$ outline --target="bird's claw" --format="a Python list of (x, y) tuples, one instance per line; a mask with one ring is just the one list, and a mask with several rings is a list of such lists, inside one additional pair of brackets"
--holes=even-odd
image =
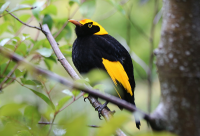
[(98, 111), (98, 115), (100, 120), (102, 120), (101, 117), (101, 111), (102, 111), (104, 107), (102, 109), (102, 105), (98, 105), (100, 106), (95, 107), (95, 111)]
[(89, 98), (87, 97), (85, 97), (84, 100), (85, 103), (86, 101), (85, 100)]

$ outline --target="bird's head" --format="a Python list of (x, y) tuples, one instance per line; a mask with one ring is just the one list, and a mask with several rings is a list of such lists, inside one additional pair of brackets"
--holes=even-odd
[(72, 19), (68, 21), (74, 24), (75, 26), (76, 24), (75, 32), (76, 30), (76, 35), (79, 36), (95, 35), (104, 35), (108, 34), (106, 30), (100, 25), (96, 22), (93, 21), (89, 19), (84, 19), (80, 21), (72, 20)]

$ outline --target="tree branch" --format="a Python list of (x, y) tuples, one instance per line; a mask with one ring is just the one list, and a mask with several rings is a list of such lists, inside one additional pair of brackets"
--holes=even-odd
[[(75, 83), (64, 78), (58, 75), (47, 70), (46, 70), (36, 67), (28, 62), (26, 61), (21, 57), (16, 54), (13, 54), (7, 51), (2, 47), (0, 47), (0, 53), (5, 56), (12, 59), (14, 61), (18, 63), (23, 64), (35, 72), (35, 73), (40, 74), (41, 74), (50, 78), (62, 84), (75, 89), (81, 90), (92, 95), (93, 96), (106, 100), (107, 100), (112, 103), (121, 107), (122, 107), (127, 110), (131, 112), (133, 112), (137, 111), (142, 115), (145, 120), (150, 119), (149, 115), (136, 108), (135, 106), (130, 103), (126, 102), (126, 101), (111, 95), (106, 95), (101, 93), (97, 90), (95, 90), (90, 87), (88, 87), (84, 85), (77, 83)], [(91, 101), (93, 101), (92, 99)]]
[(42, 29), (38, 27), (29, 25), (23, 22), (18, 18), (7, 10), (6, 10), (8, 13), (21, 23), (26, 26), (31, 27), (29, 28), (34, 28), (42, 31)]

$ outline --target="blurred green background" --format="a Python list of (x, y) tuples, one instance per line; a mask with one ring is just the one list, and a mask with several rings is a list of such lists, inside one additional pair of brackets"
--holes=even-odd
[[(135, 102), (138, 108), (146, 112), (147, 112), (148, 94), (148, 76), (147, 74), (151, 52), (151, 38), (152, 38), (154, 49), (158, 46), (160, 38), (161, 24), (161, 12), (162, 2), (157, 0), (73, 0), (4, 0), (0, 0), (0, 7), (6, 2), (10, 2), (9, 11), (20, 5), (25, 4), (31, 6), (38, 6), (34, 10), (19, 8), (19, 11), (15, 11), (12, 13), (23, 21), (35, 26), (39, 26), (39, 23), (48, 24), (53, 35), (56, 36), (64, 24), (67, 23), (67, 24), (60, 34), (56, 38), (56, 40), (59, 44), (61, 50), (69, 62), (73, 65), (71, 58), (71, 48), (76, 36), (74, 32), (75, 25), (66, 22), (69, 19), (74, 19), (79, 21), (85, 18), (91, 19), (102, 25), (107, 31), (111, 35), (124, 45), (130, 53), (133, 59), (134, 71), (136, 83), (135, 94)], [(27, 61), (44, 69), (47, 69), (64, 77), (71, 79), (67, 73), (57, 60), (51, 49), (50, 45), (43, 34), (37, 30), (32, 28), (24, 27), (19, 22), (9, 15), (3, 15), (7, 13), (3, 11), (0, 21), (0, 41), (6, 38), (21, 37), (26, 33), (30, 36), (24, 41), (19, 43), (25, 43), (23, 48), (16, 50), (16, 53), (26, 58)], [(97, 113), (87, 100), (84, 103), (83, 98), (80, 98), (65, 109), (56, 116), (54, 123), (59, 125), (58, 126), (54, 125), (53, 126), (52, 136), (58, 133), (60, 126), (63, 122), (68, 127), (66, 131), (75, 129), (72, 133), (68, 132), (70, 134), (74, 133), (74, 135), (95, 135), (100, 131), (96, 128), (87, 127), (87, 125), (94, 125), (101, 126), (106, 122), (103, 120), (99, 120)], [(23, 112), (26, 105), (36, 107), (35, 111), (42, 116), (39, 120), (49, 122), (53, 119), (54, 112), (49, 105), (31, 91), (15, 81), (11, 84), (4, 88), (0, 94), (0, 107), (7, 105), (11, 103), (20, 107), (15, 109)], [(67, 95), (61, 91), (69, 88), (47, 78), (44, 80), (42, 79), (46, 86), (47, 90), (52, 90), (50, 95), (55, 107), (64, 96)], [(141, 120), (141, 130), (136, 129), (134, 120), (126, 119), (126, 121), (122, 121), (120, 128), (128, 135), (139, 135), (150, 131), (145, 121)], [(160, 89), (155, 63), (156, 59), (154, 57), (152, 73), (152, 105), (151, 112), (155, 109), (159, 102), (160, 98)], [(131, 113), (125, 110), (121, 111), (116, 105), (108, 104), (109, 108), (116, 111), (115, 116), (120, 118), (121, 117), (127, 116), (131, 118)], [(36, 90), (47, 96), (44, 85), (34, 86), (24, 82), (27, 86)], [(38, 76), (28, 71), (27, 76), (21, 75), (26, 79), (38, 79)], [(13, 41), (6, 45), (3, 46), (12, 50), (17, 43)], [(0, 72), (3, 73), (4, 63), (7, 64), (9, 60), (0, 62), (1, 69)], [(77, 125), (83, 123), (80, 127), (84, 130), (76, 133), (75, 133)], [(3, 122), (1, 119), (0, 124), (0, 130), (6, 130), (3, 126)], [(41, 125), (48, 132), (50, 124), (46, 126)], [(9, 65), (11, 71), (15, 63)], [(23, 65), (18, 68), (23, 71)], [(4, 78), (3, 75), (0, 80), (2, 82)], [(70, 99), (65, 105), (69, 103), (73, 99)], [(155, 25), (152, 27), (153, 20)], [(25, 53), (21, 52), (26, 49)], [(155, 11), (157, 7), (158, 12)], [(16, 76), (16, 72), (13, 76)]]

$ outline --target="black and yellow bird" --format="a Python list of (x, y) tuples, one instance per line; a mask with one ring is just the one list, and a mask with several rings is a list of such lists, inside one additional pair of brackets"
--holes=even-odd
[[(105, 29), (100, 25), (96, 22), (89, 19), (85, 19), (80, 21), (72, 20), (68, 20), (76, 26), (75, 30), (77, 37), (73, 45), (72, 54), (72, 59), (75, 66), (80, 73), (86, 73), (95, 68), (103, 69), (108, 73), (116, 87), (115, 89), (118, 93), (119, 97), (135, 105), (134, 98), (134, 94), (135, 82), (134, 77), (132, 60), (128, 52), (116, 39), (109, 35)], [(98, 111), (106, 107), (108, 102), (107, 102), (101, 106), (103, 107), (98, 107)], [(121, 96), (116, 88), (122, 88), (122, 94)], [(139, 130), (140, 127), (140, 122), (136, 120), (136, 125)]]

